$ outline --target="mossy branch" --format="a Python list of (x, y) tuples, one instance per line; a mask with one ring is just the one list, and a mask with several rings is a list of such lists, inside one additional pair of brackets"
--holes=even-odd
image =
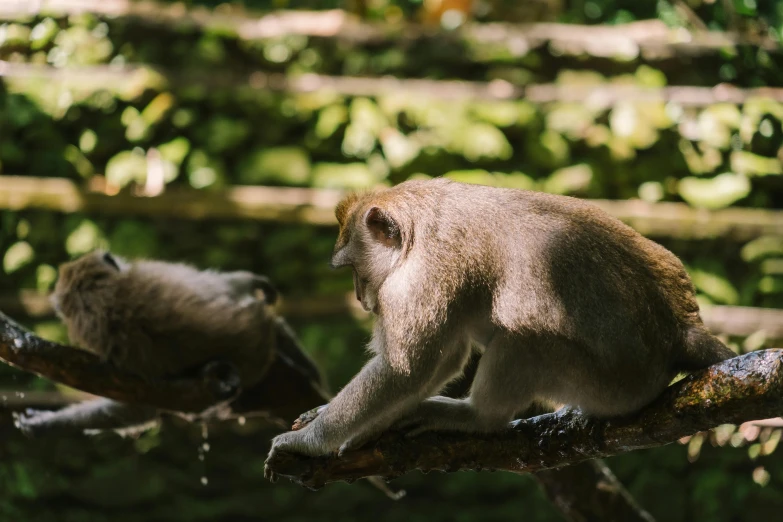
[(507, 471), (517, 473), (535, 472), (574, 464), (584, 461), (672, 443), (685, 436), (728, 423), (737, 423), (783, 415), (783, 350), (775, 349), (749, 353), (723, 362), (688, 376), (669, 387), (656, 401), (635, 415), (611, 420), (589, 418), (576, 411), (568, 409), (530, 419), (515, 421), (505, 432), (485, 436), (445, 433), (428, 433), (412, 438), (396, 433), (387, 433), (375, 442), (343, 455), (312, 458), (295, 454), (280, 452), (267, 463), (274, 473), (307, 487), (318, 488), (330, 482), (343, 481), (349, 482), (368, 476), (397, 477), (413, 470), (449, 472), (467, 470)]

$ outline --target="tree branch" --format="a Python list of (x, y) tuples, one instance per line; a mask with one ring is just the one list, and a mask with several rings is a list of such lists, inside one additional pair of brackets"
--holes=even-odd
[(570, 409), (529, 419), (515, 421), (507, 431), (491, 436), (472, 436), (449, 433), (428, 433), (409, 439), (398, 433), (387, 433), (377, 441), (341, 457), (331, 456), (312, 458), (295, 454), (280, 452), (267, 463), (272, 471), (306, 487), (317, 488), (334, 481), (351, 481), (368, 476), (396, 477), (413, 470), (451, 472), (465, 470), (500, 470), (518, 473), (535, 472), (573, 464), (584, 461), (672, 443), (685, 436), (726, 423), (736, 424), (783, 414), (783, 350), (776, 349), (754, 352), (728, 360), (688, 376), (671, 386), (653, 403), (637, 414), (624, 418), (605, 420), (590, 418)]
[[(209, 415), (210, 408), (227, 401), (227, 396), (206, 379), (153, 380), (126, 373), (111, 365), (104, 363), (93, 353), (45, 340), (33, 335), (0, 311), (0, 360), (18, 368), (86, 392), (122, 402), (152, 406), (164, 410), (191, 415)], [(304, 410), (329, 400), (314, 377), (312, 369), (306, 368), (279, 349), (286, 343), (298, 349), (298, 342), (284, 320), (276, 318), (278, 353), (264, 379), (253, 387), (243, 390), (226, 405), (221, 415), (262, 414), (278, 419), (292, 419)]]
[(123, 402), (146, 404), (169, 410), (188, 412), (199, 412), (220, 401), (219, 397), (195, 380), (171, 381), (153, 381), (123, 372), (108, 364), (102, 363), (98, 356), (88, 352), (45, 340), (33, 335), (0, 311), (0, 359), (17, 368), (37, 374), (77, 389)]
[(609, 521), (636, 522), (656, 522), (651, 515), (640, 507), (603, 461), (599, 459), (559, 469), (544, 470), (535, 475), (544, 488), (549, 499), (568, 520), (576, 522), (605, 522)]

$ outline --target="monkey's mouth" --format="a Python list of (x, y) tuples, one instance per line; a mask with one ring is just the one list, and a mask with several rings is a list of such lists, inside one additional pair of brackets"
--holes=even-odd
[(356, 270), (353, 270), (353, 280), (356, 298), (364, 307), (364, 303), (362, 298), (363, 294), (363, 290), (361, 280), (358, 276)]
[(375, 310), (370, 308), (365, 301), (364, 296), (364, 286), (363, 281), (357, 274), (356, 270), (353, 270), (353, 279), (356, 297), (361, 304), (363, 309), (367, 312), (375, 312)]

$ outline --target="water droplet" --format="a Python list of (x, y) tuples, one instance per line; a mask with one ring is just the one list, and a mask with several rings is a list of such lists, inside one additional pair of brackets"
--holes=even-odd
[(204, 487), (205, 486), (208, 484), (208, 478), (206, 476), (202, 476), (201, 479), (201, 483)]
[(205, 457), (203, 453), (200, 453), (198, 456), (199, 461), (202, 461), (202, 463), (205, 459)]
[(209, 443), (205, 443), (207, 442), (203, 443), (202, 448), (204, 452), (209, 452), (210, 448), (210, 447)]
[(240, 416), (237, 420), (237, 421), (240, 426), (244, 426), (246, 422), (246, 420), (244, 416)]
[(201, 429), (202, 427), (202, 432), (201, 434), (203, 439), (208, 439), (208, 428), (206, 424), (202, 424)]
[(25, 393), (24, 392), (20, 392), (19, 395), (20, 398), (24, 398), (25, 397)]

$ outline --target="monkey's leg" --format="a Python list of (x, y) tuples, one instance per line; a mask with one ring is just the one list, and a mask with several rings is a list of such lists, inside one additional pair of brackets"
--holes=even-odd
[(487, 348), (479, 364), (469, 397), (465, 399), (454, 399), (440, 396), (432, 397), (422, 402), (413, 413), (407, 416), (395, 426), (409, 429), (408, 435), (412, 436), (427, 431), (491, 432), (502, 429), (513, 419), (516, 413), (529, 407), (534, 399), (537, 388), (536, 366), (528, 351), (518, 342), (514, 343), (504, 336), (497, 336)]
[(156, 420), (158, 416), (158, 410), (153, 407), (121, 403), (110, 399), (100, 398), (78, 403), (56, 411), (28, 410), (24, 413), (16, 415), (15, 424), (22, 432), (29, 436), (43, 435), (48, 433), (81, 432), (88, 430), (117, 430), (134, 428), (148, 424)]

